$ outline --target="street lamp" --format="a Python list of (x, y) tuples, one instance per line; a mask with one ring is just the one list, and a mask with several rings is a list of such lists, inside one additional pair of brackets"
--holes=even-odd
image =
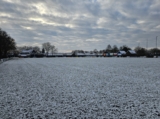
[(158, 57), (157, 52), (157, 37), (159, 36), (156, 36), (156, 57)]
[(159, 36), (156, 36), (156, 50), (157, 48), (157, 37)]

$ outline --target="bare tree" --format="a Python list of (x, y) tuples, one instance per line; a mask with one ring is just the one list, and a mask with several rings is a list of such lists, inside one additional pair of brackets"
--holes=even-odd
[(113, 54), (114, 53), (118, 52), (119, 49), (118, 48), (115, 44), (112, 49)]
[(40, 52), (40, 48), (37, 46), (20, 46), (22, 47), (17, 47), (18, 51), (21, 52), (23, 51), (21, 50), (31, 50), (32, 49), (37, 52)]
[(144, 48), (138, 46), (133, 50), (135, 50), (138, 56), (145, 56), (147, 54), (147, 50)]
[(47, 43), (43, 43), (42, 46), (45, 50), (47, 54), (47, 57), (48, 55), (49, 50), (50, 52), (51, 46), (50, 42), (45, 42)]
[(52, 46), (50, 47), (52, 55), (54, 55), (52, 54), (57, 52), (57, 50), (54, 45), (50, 45)]
[(35, 52), (40, 52), (40, 48), (37, 46), (33, 47), (33, 50), (37, 51)]

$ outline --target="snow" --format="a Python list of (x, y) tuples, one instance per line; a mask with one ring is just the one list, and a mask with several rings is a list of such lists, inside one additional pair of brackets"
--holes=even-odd
[(150, 58), (152, 59), (144, 58), (25, 58), (20, 58), (5, 62), (0, 65), (0, 119), (8, 119), (6, 118), (20, 119), (35, 118), (33, 119), (70, 118), (109, 118), (118, 119), (122, 118), (145, 119), (160, 119), (160, 71), (159, 73), (160, 65), (159, 58)]
[(126, 53), (125, 51), (119, 51), (119, 53), (123, 54), (127, 54)]
[(135, 54), (137, 53), (133, 50), (128, 50), (131, 54)]

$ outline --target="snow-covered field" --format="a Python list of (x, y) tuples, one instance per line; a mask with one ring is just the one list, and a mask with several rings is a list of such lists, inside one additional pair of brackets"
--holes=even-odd
[(22, 59), (14, 59), (0, 64), (0, 119), (32, 119), (73, 118), (91, 118), (122, 119), (160, 119), (160, 58), (97, 58), (35, 58)]

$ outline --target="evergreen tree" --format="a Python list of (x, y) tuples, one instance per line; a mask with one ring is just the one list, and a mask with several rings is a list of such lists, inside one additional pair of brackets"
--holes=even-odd
[(129, 50), (131, 50), (131, 48), (127, 47), (129, 46), (124, 45), (120, 47), (120, 50), (122, 50), (126, 52)]
[(5, 57), (7, 57), (7, 54), (11, 51), (15, 50), (16, 48), (16, 44), (14, 39), (7, 34), (8, 33), (0, 29), (0, 58)]
[(45, 51), (43, 47), (42, 49), (42, 53), (45, 53)]

